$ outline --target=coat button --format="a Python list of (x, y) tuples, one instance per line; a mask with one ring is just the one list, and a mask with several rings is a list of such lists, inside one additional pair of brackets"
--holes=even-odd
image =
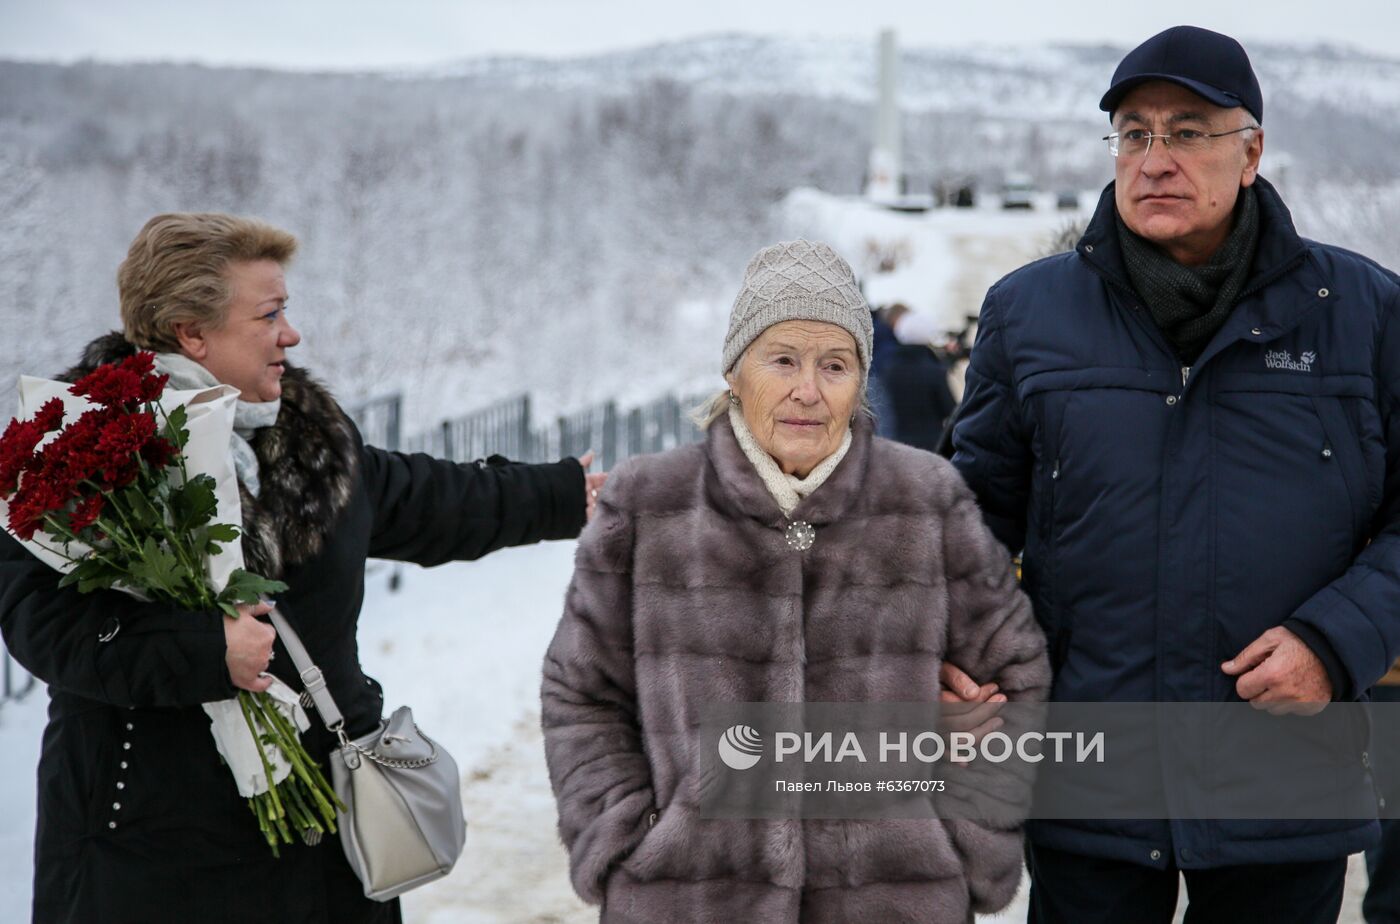
[(1324, 287), (1318, 290), (1317, 295), (1321, 298), (1327, 298), (1330, 293), (1328, 289)]
[(1085, 249), (1086, 253), (1094, 253), (1094, 246), (1091, 244), (1086, 244)]
[(1261, 329), (1257, 327), (1251, 329), (1251, 334), (1254, 336), (1260, 336), (1262, 333)]
[(122, 746), (124, 750), (130, 750), (131, 746), (130, 741), (127, 742), (123, 742)]
[(1332, 458), (1332, 450), (1329, 448), (1324, 448), (1321, 453), (1323, 458)]
[(1177, 397), (1173, 395), (1170, 395), (1165, 398), (1167, 406), (1174, 406), (1177, 402)]
[(128, 768), (128, 764), (125, 760), (120, 763), (120, 768), (124, 770)]
[(116, 783), (116, 788), (119, 790), (124, 790), (125, 786), (124, 782), (120, 781)]
[(1149, 854), (1151, 861), (1159, 861), (1162, 855), (1160, 850), (1154, 849)]
[(114, 821), (110, 822), (109, 823), (109, 829), (114, 829), (117, 827), (117, 823)]
[(112, 806), (114, 811), (119, 811), (121, 808), (121, 803), (115, 801)]
[(1194, 852), (1188, 848), (1184, 848), (1180, 850), (1180, 856), (1183, 861), (1190, 861), (1194, 859)]
[(125, 728), (129, 731), (134, 730), (134, 723), (127, 722)]

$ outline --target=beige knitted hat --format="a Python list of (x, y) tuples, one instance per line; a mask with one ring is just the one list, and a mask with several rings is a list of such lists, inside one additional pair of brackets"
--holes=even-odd
[(873, 333), (870, 309), (847, 262), (825, 243), (799, 240), (775, 244), (760, 250), (748, 264), (740, 291), (734, 303), (723, 348), (722, 374), (730, 371), (748, 346), (766, 329), (776, 323), (791, 320), (807, 320), (828, 322), (846, 329), (856, 341), (864, 379), (869, 375)]

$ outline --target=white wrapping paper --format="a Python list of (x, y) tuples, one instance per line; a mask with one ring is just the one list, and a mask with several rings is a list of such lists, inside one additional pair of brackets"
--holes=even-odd
[[(218, 750), (230, 768), (241, 796), (247, 798), (269, 791), (269, 786), (257, 745), (237, 699), (202, 704), (211, 721), (211, 730)], [(266, 692), (274, 700), (279, 711), (303, 733), (309, 728), (309, 720), (299, 703), (297, 693), (281, 680), (276, 678)], [(265, 755), (273, 771), (274, 785), (285, 779), (292, 769), (279, 747), (266, 749)]]
[[(183, 405), (186, 409), (189, 438), (183, 450), (186, 471), (192, 474), (207, 474), (215, 479), (216, 512), (211, 522), (231, 524), (241, 529), (241, 502), (229, 448), (239, 390), (226, 385), (196, 390), (165, 390), (159, 405), (168, 414)], [(236, 698), (202, 705), (210, 718), (215, 744), (234, 775), (241, 796), (248, 797), (270, 790), (253, 736)], [(31, 418), (45, 402), (56, 397), (63, 401), (65, 427), (94, 405), (85, 398), (70, 393), (70, 383), (22, 375), (19, 383), (20, 419)], [(233, 571), (244, 567), (241, 542), (221, 543), (221, 552), (207, 559), (208, 573), (215, 592), (223, 591)], [(280, 710), (303, 733), (310, 725), (293, 689), (276, 678), (268, 691)], [(37, 558), (64, 574), (75, 567), (55, 551), (63, 547), (37, 531), (33, 540), (21, 541)], [(270, 748), (266, 753), (273, 770), (273, 785), (286, 779), (292, 769), (278, 748)], [(76, 541), (68, 546), (68, 557), (81, 558), (91, 549)], [(0, 498), (0, 523), (8, 519), (8, 503)], [(147, 599), (140, 591), (118, 584), (117, 588), (141, 599)], [(179, 469), (171, 468), (170, 475), (179, 484)], [(158, 427), (166, 422), (158, 417)]]

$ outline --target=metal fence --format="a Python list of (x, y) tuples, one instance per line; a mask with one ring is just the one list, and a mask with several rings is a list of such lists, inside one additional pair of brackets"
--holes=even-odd
[(367, 444), (391, 450), (399, 450), (401, 443), (402, 395), (396, 393), (372, 398), (346, 408), (346, 412), (354, 421)]
[(702, 433), (689, 418), (689, 411), (703, 402), (705, 396), (669, 394), (651, 402), (622, 411), (614, 400), (584, 408), (537, 425), (533, 418), (531, 398), (527, 395), (510, 398), (466, 415), (446, 420), (436, 427), (406, 439), (405, 448), (459, 461), (469, 461), (498, 453), (519, 462), (545, 462), (568, 456), (578, 456), (592, 448), (601, 470), (609, 470), (630, 456), (658, 452), (701, 440)]
[[(613, 400), (579, 410), (537, 426), (533, 419), (531, 398), (525, 395), (509, 398), (466, 415), (446, 420), (422, 433), (402, 438), (402, 396), (394, 394), (371, 399), (347, 408), (347, 413), (354, 419), (366, 443), (392, 450), (417, 451), (456, 461), (470, 461), (500, 454), (518, 462), (547, 462), (567, 456), (579, 457), (591, 448), (595, 453), (595, 465), (606, 472), (630, 456), (658, 452), (700, 440), (703, 434), (690, 419), (689, 412), (703, 402), (706, 396), (669, 394), (646, 404), (621, 411)], [(389, 588), (398, 591), (402, 581), (402, 567), (396, 563), (389, 567)], [(385, 563), (371, 563), (368, 570), (378, 573)]]

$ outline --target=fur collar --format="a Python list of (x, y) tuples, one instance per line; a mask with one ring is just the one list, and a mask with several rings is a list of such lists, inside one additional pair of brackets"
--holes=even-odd
[[(287, 568), (304, 563), (319, 554), (339, 514), (348, 505), (358, 466), (358, 448), (353, 425), (327, 390), (303, 370), (288, 364), (282, 382), (283, 393), (280, 413), (275, 425), (259, 430), (251, 442), (258, 459), (262, 488), (256, 499), (240, 485), (243, 520), (242, 544), (247, 568), (268, 578), (282, 578)], [(120, 360), (136, 351), (117, 331), (89, 342), (79, 363), (58, 377), (64, 381), (75, 381), (99, 365)]]

